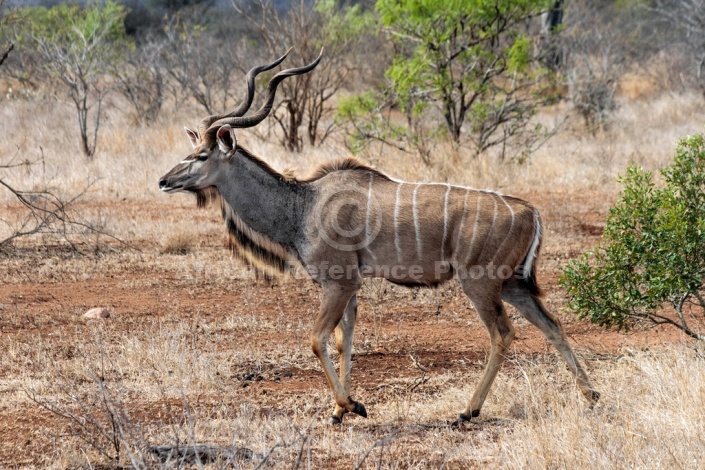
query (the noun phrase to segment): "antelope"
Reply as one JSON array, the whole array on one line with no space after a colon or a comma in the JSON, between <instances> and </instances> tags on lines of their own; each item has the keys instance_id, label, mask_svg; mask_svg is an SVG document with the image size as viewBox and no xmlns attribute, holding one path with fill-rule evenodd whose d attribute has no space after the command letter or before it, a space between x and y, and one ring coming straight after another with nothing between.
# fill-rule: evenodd
<instances>
[{"instance_id":1,"label":"antelope","mask_svg":"<svg viewBox=\"0 0 705 470\"><path fill-rule=\"evenodd\" d=\"M366 406L350 397L351 356L357 308L357 293L364 277L382 277L394 283L409 286L436 286L456 277L489 332L491 346L486 368L465 410L454 421L454 426L478 416L516 332L505 310L503 300L512 305L556 347L574 375L581 391L592 404L600 398L569 344L558 319L547 310L540 300L541 292L536 279L536 263L542 239L542 226L538 211L526 201L491 191L438 183L411 183L398 180L350 158L320 166L309 178L301 179L279 172L238 144L234 129L252 127L264 120L271 110L278 84L287 77L308 73L317 66L324 51L307 66L279 71L269 82L263 106L253 114L245 116L253 101L255 76L280 64L290 52L269 64L252 68L246 76L247 88L245 100L229 114L204 117L196 131L185 129L195 150L159 180L159 188L166 193L182 191L196 195L199 208L212 200L219 199L232 250L238 257L264 273L291 273L295 267L304 268L310 278L321 286L321 306L311 334L311 347L321 364L336 403L330 422L339 425L347 412L367 417ZM326 344L333 332L339 357L339 374L329 356Z\"/></svg>"}]
</instances>

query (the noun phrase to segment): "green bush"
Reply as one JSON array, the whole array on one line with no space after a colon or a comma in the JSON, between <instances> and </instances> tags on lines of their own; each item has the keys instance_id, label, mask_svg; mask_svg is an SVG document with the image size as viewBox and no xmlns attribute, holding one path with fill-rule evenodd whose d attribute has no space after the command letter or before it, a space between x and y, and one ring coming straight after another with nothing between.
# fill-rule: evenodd
<instances>
[{"instance_id":1,"label":"green bush","mask_svg":"<svg viewBox=\"0 0 705 470\"><path fill-rule=\"evenodd\" d=\"M705 302L703 298L705 270L705 139L702 134L682 139L677 146L674 162L661 172L665 183L663 187L656 187L651 173L632 166L620 181L623 185L620 199L609 212L601 243L595 251L586 253L566 266L561 281L569 293L569 307L578 315L602 326L628 329L636 323L644 321L675 326L693 338L704 340L705 334L688 324L693 315L705 317ZM673 307L675 315L663 306L668 303Z\"/></svg>"},{"instance_id":2,"label":"green bush","mask_svg":"<svg viewBox=\"0 0 705 470\"><path fill-rule=\"evenodd\" d=\"M384 30L394 43L396 53L393 64L386 72L401 108L415 107L418 102L432 103L441 113L443 122L452 140L459 144L466 123L470 131L467 135L478 154L495 145L502 146L507 136L519 133L526 127L542 101L542 88L548 83L549 71L541 67L534 54L533 39L528 34L530 21L550 6L552 1L543 0L377 0L376 7Z\"/></svg>"}]
</instances>

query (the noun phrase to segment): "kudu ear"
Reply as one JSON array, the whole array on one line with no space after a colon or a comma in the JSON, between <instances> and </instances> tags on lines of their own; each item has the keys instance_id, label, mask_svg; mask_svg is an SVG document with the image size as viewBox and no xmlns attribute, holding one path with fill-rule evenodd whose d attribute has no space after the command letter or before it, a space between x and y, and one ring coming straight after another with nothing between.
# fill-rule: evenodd
<instances>
[{"instance_id":1,"label":"kudu ear","mask_svg":"<svg viewBox=\"0 0 705 470\"><path fill-rule=\"evenodd\" d=\"M190 129L185 127L184 128L185 132L186 132L188 137L194 148L198 146L198 134Z\"/></svg>"},{"instance_id":2,"label":"kudu ear","mask_svg":"<svg viewBox=\"0 0 705 470\"><path fill-rule=\"evenodd\" d=\"M217 132L217 139L218 145L221 151L227 155L231 154L236 148L237 143L233 128L227 124L220 127Z\"/></svg>"}]
</instances>

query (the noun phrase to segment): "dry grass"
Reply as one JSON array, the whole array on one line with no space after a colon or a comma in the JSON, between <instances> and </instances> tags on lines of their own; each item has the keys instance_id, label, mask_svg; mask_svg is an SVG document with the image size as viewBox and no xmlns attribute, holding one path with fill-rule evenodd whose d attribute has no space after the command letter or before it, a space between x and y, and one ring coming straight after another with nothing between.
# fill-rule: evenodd
<instances>
[{"instance_id":1,"label":"dry grass","mask_svg":"<svg viewBox=\"0 0 705 470\"><path fill-rule=\"evenodd\" d=\"M532 378L529 371L527 383L531 389L525 410L526 418L517 423L513 431L512 444L505 442L502 451L510 468L698 468L702 462L700 457L705 430L702 405L704 399L702 350L680 346L646 352L633 352L606 362L597 370L604 394L602 403L593 410L585 410L573 395L561 395L554 392L544 393L546 377Z\"/></svg>"},{"instance_id":2,"label":"dry grass","mask_svg":"<svg viewBox=\"0 0 705 470\"><path fill-rule=\"evenodd\" d=\"M161 251L162 254L180 255L184 255L189 253L193 247L194 243L194 238L191 234L183 232L177 232L165 238Z\"/></svg>"},{"instance_id":3,"label":"dry grass","mask_svg":"<svg viewBox=\"0 0 705 470\"><path fill-rule=\"evenodd\" d=\"M586 134L577 120L570 120L560 133L535 153L527 164L499 163L490 155L473 158L463 148L454 149L448 144L439 144L430 167L408 154L388 149L372 148L360 157L397 177L410 180L439 180L479 187L490 187L510 192L525 192L550 183L552 188L583 189L614 189L614 178L623 172L628 163L642 164L651 170L664 166L670 157L678 139L684 135L701 132L705 116L702 97L696 94L675 95L663 94L650 99L622 102L611 130L594 135ZM108 117L100 137L98 154L93 162L86 162L79 153L73 111L69 106L49 101L1 101L0 116L5 124L5 131L0 138L1 155L17 155L22 159L38 160L43 154L44 163L34 168L15 172L5 177L7 181L22 187L51 186L67 193L83 188L87 181L98 181L89 195L97 200L108 201L126 199L160 205L191 201L183 196L167 196L159 194L157 179L191 150L182 129L183 125L196 126L202 112L192 109L182 108L149 127L141 128L133 127L125 116L115 111ZM302 174L308 174L316 164L330 159L347 157L349 153L339 138L330 139L321 147L310 149L299 155L286 152L272 140L267 143L246 130L237 134L240 142L278 169L295 168ZM571 112L564 103L539 118L548 126L561 117Z\"/></svg>"},{"instance_id":4,"label":"dry grass","mask_svg":"<svg viewBox=\"0 0 705 470\"><path fill-rule=\"evenodd\" d=\"M307 280L268 284L254 282L252 274L226 255L222 222L217 210L196 211L192 197L161 194L156 180L191 149L180 127L197 124L200 112L184 108L148 128L135 128L117 111L107 118L95 160L87 163L78 151L72 108L51 101L0 101L0 154L42 162L0 176L20 188L47 187L69 195L96 181L79 208L86 219L135 246L132 250L100 237L80 240L89 257L54 246L51 239L25 240L8 254L0 254L0 410L0 466L36 468L86 468L111 462L95 449L110 446L99 430L116 417L121 425L121 464L157 465L144 450L149 445L202 442L251 451L233 456L230 465L254 469L267 457L266 467L363 468L496 467L519 468L700 468L705 429L703 350L648 331L629 336L595 330L569 317L563 319L604 398L593 410L588 408L561 362L526 322L515 318L519 333L515 351L498 378L479 420L461 431L447 425L464 406L481 373L487 347L486 334L455 285L434 291L410 291L371 281L362 290L353 372L354 396L368 406L371 419L348 418L340 429L324 426L332 402L319 367L307 344L319 291ZM678 137L702 131L704 116L701 96L650 95L644 100L622 102L613 128L592 136L570 123L525 164L497 163L490 155L472 159L464 150L441 144L430 168L402 153L373 148L360 157L393 175L410 180L440 180L480 187L490 187L535 201L542 210L547 233L541 268L551 310L560 311L565 300L554 282L565 261L591 246L618 187L614 180L632 162L657 170L668 162ZM348 155L340 137L301 155L292 155L248 132L239 132L240 142L279 169L297 167L304 174L319 162ZM114 312L111 320L86 322L80 314L99 303ZM79 421L42 410L35 401L74 413ZM10 196L0 193L4 219L16 209ZM559 107L540 117L547 123L568 111Z\"/></svg>"},{"instance_id":5,"label":"dry grass","mask_svg":"<svg viewBox=\"0 0 705 470\"><path fill-rule=\"evenodd\" d=\"M359 397L373 406L370 420L349 418L341 429L324 425L329 395L316 386L301 393L282 391L277 397L252 396L241 378L254 370L264 383L272 383L286 368L316 369L312 357L292 357L286 347L275 347L253 354L223 354L213 325L201 317L171 325L155 323L142 331L126 332L112 325L89 327L90 333L60 360L46 361L46 357L56 355L56 346L41 342L23 350L16 344L3 344L10 353L3 358L4 365L17 363L20 354L24 367L11 371L14 378L2 391L16 391L14 399L3 398L3 407L33 412L23 390L42 403L50 403L75 413L79 419L109 423L102 399L106 389L112 409L121 411L121 426L132 433L121 438L136 462L155 465L142 448L146 445L203 442L254 452L252 459L235 459L238 467L255 468L267 454L273 467L292 467L305 449L301 467L356 467L369 454L362 468L492 467L515 468L698 468L705 434L704 379L705 366L702 349L676 345L650 351L626 351L620 355L588 362L603 399L595 408L589 409L555 355L514 356L499 377L481 418L463 430L453 430L445 420L454 416L468 397L470 383L477 381L479 369L470 373L468 384L458 380L458 370L433 373L428 381L414 389L414 376L389 377L376 387L360 390ZM58 437L46 449L45 460L35 455L34 465L44 468L85 467L87 461L108 463L82 440L91 438L70 419L56 419L50 428L38 428L38 433ZM259 330L259 326L244 318L234 325Z\"/></svg>"}]
</instances>

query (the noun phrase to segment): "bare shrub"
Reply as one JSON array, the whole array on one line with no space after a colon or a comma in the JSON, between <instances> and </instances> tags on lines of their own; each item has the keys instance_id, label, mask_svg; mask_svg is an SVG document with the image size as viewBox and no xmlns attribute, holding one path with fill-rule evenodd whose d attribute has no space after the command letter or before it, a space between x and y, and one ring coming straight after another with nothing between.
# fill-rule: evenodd
<instances>
[{"instance_id":1,"label":"bare shrub","mask_svg":"<svg viewBox=\"0 0 705 470\"><path fill-rule=\"evenodd\" d=\"M162 57L164 47L162 42L153 37L134 51L130 51L126 56L125 62L112 68L112 73L116 80L117 91L123 95L131 105L134 115L135 121L141 124L150 124L156 121L162 109L167 93L167 79Z\"/></svg>"},{"instance_id":2,"label":"bare shrub","mask_svg":"<svg viewBox=\"0 0 705 470\"><path fill-rule=\"evenodd\" d=\"M11 11L9 14L5 11L5 0L0 0L0 40L4 40L4 34L6 29L6 25L10 22L14 15ZM0 44L0 67L4 63L7 58L14 47L14 42L9 42L9 44L4 47Z\"/></svg>"},{"instance_id":3,"label":"bare shrub","mask_svg":"<svg viewBox=\"0 0 705 470\"><path fill-rule=\"evenodd\" d=\"M295 46L290 61L308 63L319 54L321 48L325 46L325 56L314 74L298 76L281 84L278 92L283 98L275 107L271 114L282 133L280 143L291 151L301 151L303 144L303 133L310 145L318 145L325 141L338 125L332 118L336 110L331 103L334 96L338 91L351 84L354 70L359 67L365 69L364 63L356 58L356 51L371 23L371 17L361 11L360 5L339 9L336 3L328 0L302 1L291 5L283 14L270 0L258 0L247 7L237 2L232 2L236 12L250 22L269 57L278 57L288 46Z\"/></svg>"},{"instance_id":4,"label":"bare shrub","mask_svg":"<svg viewBox=\"0 0 705 470\"><path fill-rule=\"evenodd\" d=\"M8 211L7 215L0 217L0 224L4 225L6 235L0 236L0 250L7 250L19 239L28 237L39 236L47 237L67 244L76 252L81 252L75 242L77 238L84 238L91 235L102 236L116 241L130 248L129 244L108 233L99 225L84 219L76 207L94 185L93 181L87 182L83 188L76 193L69 195L64 195L55 190L45 187L26 190L17 188L0 177L0 190L8 191L19 205L18 211ZM0 170L10 171L20 169L28 169L43 162L44 158L43 153L41 158L35 161L18 161L14 158L0 165ZM96 237L96 251L98 246Z\"/></svg>"},{"instance_id":5,"label":"bare shrub","mask_svg":"<svg viewBox=\"0 0 705 470\"><path fill-rule=\"evenodd\" d=\"M89 384L95 387L69 387L64 384L58 384L61 396L46 396L33 389L26 389L25 392L30 401L53 414L69 422L70 435L76 437L104 459L112 466L118 466L127 459L135 468L147 468L149 463L146 444L142 433L134 423L124 406L120 392L112 389L105 381L105 370L101 370L99 376L91 371ZM86 388L91 392L86 396Z\"/></svg>"},{"instance_id":6,"label":"bare shrub","mask_svg":"<svg viewBox=\"0 0 705 470\"><path fill-rule=\"evenodd\" d=\"M625 72L626 51L624 49L624 43L614 25L592 8L576 6L572 11L572 19L564 34L564 42L567 52L566 78L569 89L569 96L577 112L583 119L588 129L604 128L610 121L617 106L615 96L621 75Z\"/></svg>"},{"instance_id":7,"label":"bare shrub","mask_svg":"<svg viewBox=\"0 0 705 470\"><path fill-rule=\"evenodd\" d=\"M104 79L104 70L120 61L124 48L130 45L125 35L123 22L126 11L124 7L108 0L104 5L94 4L86 6L59 4L50 8L38 7L29 7L22 10L22 19L18 39L42 65L35 70L42 70L44 82L57 84L76 109L81 141L81 149L86 157L93 158L96 151L101 120L104 114L104 99L111 90L111 84Z\"/></svg>"},{"instance_id":8,"label":"bare shrub","mask_svg":"<svg viewBox=\"0 0 705 470\"><path fill-rule=\"evenodd\" d=\"M588 128L593 129L606 126L617 107L615 95L617 89L619 73L614 70L608 56L596 60L587 56L576 57L568 76L568 80L570 92L570 98L577 112L583 119Z\"/></svg>"},{"instance_id":9,"label":"bare shrub","mask_svg":"<svg viewBox=\"0 0 705 470\"><path fill-rule=\"evenodd\" d=\"M207 113L212 115L224 111L231 103L231 98L234 94L232 88L232 79L235 72L245 72L237 65L242 63L243 49L239 39L231 34L217 34L201 24L201 18L196 15L189 15L185 13L173 16L171 21L165 28L166 40L162 50L162 55L169 77L176 83L178 92L196 102Z\"/></svg>"},{"instance_id":10,"label":"bare shrub","mask_svg":"<svg viewBox=\"0 0 705 470\"><path fill-rule=\"evenodd\" d=\"M654 15L653 21L657 26L661 26L654 38L662 47L666 47L671 51L678 54L683 54L687 59L689 67L689 75L694 78L698 86L705 92L705 3L699 0L657 0L648 4L650 10Z\"/></svg>"}]
</instances>

